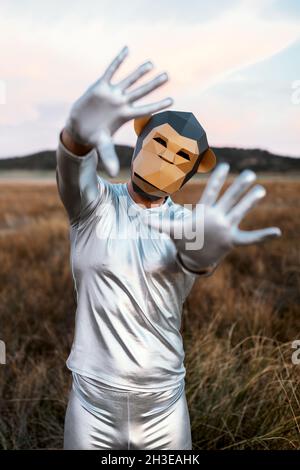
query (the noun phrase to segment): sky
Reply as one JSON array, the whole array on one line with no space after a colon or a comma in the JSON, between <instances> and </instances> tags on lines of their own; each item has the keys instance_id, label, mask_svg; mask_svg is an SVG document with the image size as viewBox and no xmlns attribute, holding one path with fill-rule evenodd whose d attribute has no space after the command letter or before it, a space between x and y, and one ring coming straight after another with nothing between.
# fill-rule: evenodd
<instances>
[{"instance_id":1,"label":"sky","mask_svg":"<svg viewBox=\"0 0 300 470\"><path fill-rule=\"evenodd\" d=\"M159 0L133 0L126 2L119 0L54 0L41 2L36 0L0 0L0 158L27 154L56 147L59 133L65 122L71 105L104 71L108 64L124 45L129 46L129 55L114 77L116 83L145 60L152 60L155 69L140 80L140 85L163 71L168 71L170 81L137 104L152 102L171 95L175 103L170 109L193 112L206 131L210 145L265 149L278 154L300 156L300 0ZM114 136L115 143L135 145L135 137L132 121L123 126Z\"/></svg>"}]
</instances>

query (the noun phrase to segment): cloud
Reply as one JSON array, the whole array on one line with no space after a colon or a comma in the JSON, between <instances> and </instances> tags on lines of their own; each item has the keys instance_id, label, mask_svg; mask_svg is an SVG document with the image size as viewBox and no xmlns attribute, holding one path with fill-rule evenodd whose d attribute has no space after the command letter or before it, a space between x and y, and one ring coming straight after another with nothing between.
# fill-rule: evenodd
<instances>
[{"instance_id":1,"label":"cloud","mask_svg":"<svg viewBox=\"0 0 300 470\"><path fill-rule=\"evenodd\" d=\"M114 3L114 9L108 1L72 2L72 8L67 1L37 2L32 0L25 2L5 2L0 20L1 36L0 42L2 79L6 82L7 104L1 105L0 124L1 135L7 132L10 137L0 148L1 156L16 154L16 142L23 138L25 152L56 145L56 136L65 119L70 105L104 70L114 56L126 42L130 48L130 55L116 75L115 80L120 79L143 61L152 59L156 67L149 77L163 70L167 70L170 76L170 82L141 102L157 100L167 95L175 97L175 106L182 109L202 111L203 99L202 94L210 90L209 99L203 110L203 115L211 109L216 121L222 122L224 114L218 105L222 99L228 108L233 96L229 77L254 64L261 63L274 56L295 41L299 30L299 23L286 17L269 20L262 12L264 6L270 5L269 1L244 1L216 2L192 1L188 2L166 1L151 5L148 0L134 1L126 4L120 0ZM122 143L134 143L132 124L127 124L115 136ZM239 101L249 110L248 116L252 116L251 99ZM221 99L215 86L226 84ZM235 126L234 121L228 118L227 125ZM277 95L273 94L273 101L277 103ZM24 138L25 130L31 138ZM267 138L264 146L270 145ZM38 136L34 129L40 129ZM14 131L15 139L11 138Z\"/></svg>"},{"instance_id":2,"label":"cloud","mask_svg":"<svg viewBox=\"0 0 300 470\"><path fill-rule=\"evenodd\" d=\"M82 0L73 0L70 8L70 0L53 0L50 2L41 2L37 0L14 0L13 4L10 0L2 0L6 15L19 16L26 20L31 20L38 21L42 26L56 23L59 19L78 18L84 22L88 21L95 18L105 18L106 23L110 23L110 26L115 27L125 23L134 25L138 22L145 24L149 23L152 25L158 22L163 22L167 19L175 20L179 24L187 23L188 24L204 22L211 19L220 16L224 11L234 7L239 3L239 0L212 0L208 2L196 0L190 0L186 3L181 0L164 0L160 2L154 2L151 0L132 0L129 2L124 2L120 0L115 0L112 8L111 0L86 0L83 6Z\"/></svg>"},{"instance_id":3,"label":"cloud","mask_svg":"<svg viewBox=\"0 0 300 470\"><path fill-rule=\"evenodd\" d=\"M295 61L300 55L300 40L286 49L266 60L229 75L226 80L205 91L198 96L191 105L200 119L204 118L210 140L216 145L225 146L259 147L266 148L276 153L288 154L300 157L300 146L299 141L300 125L299 121L300 107L292 103L292 86L295 76Z\"/></svg>"}]
</instances>

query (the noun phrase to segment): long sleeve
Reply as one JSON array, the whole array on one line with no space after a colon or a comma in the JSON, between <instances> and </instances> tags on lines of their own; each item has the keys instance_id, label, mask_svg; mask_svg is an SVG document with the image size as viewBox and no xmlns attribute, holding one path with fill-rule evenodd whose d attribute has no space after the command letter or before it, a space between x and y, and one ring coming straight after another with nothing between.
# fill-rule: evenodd
<instances>
[{"instance_id":1,"label":"long sleeve","mask_svg":"<svg viewBox=\"0 0 300 470\"><path fill-rule=\"evenodd\" d=\"M216 262L214 265L204 269L197 270L193 270L187 267L184 263L181 257L179 252L177 252L176 259L179 264L184 272L188 274L194 275L196 279L196 277L207 277L213 274L218 265Z\"/></svg>"},{"instance_id":2,"label":"long sleeve","mask_svg":"<svg viewBox=\"0 0 300 470\"><path fill-rule=\"evenodd\" d=\"M101 193L101 189L98 176L96 171L98 159L96 151L93 148L89 153L84 156L78 156L70 152L63 144L60 136L56 156L57 165L56 168L56 178L59 195L68 215L71 226L77 225L79 221L85 219L93 210L97 204Z\"/></svg>"}]
</instances>

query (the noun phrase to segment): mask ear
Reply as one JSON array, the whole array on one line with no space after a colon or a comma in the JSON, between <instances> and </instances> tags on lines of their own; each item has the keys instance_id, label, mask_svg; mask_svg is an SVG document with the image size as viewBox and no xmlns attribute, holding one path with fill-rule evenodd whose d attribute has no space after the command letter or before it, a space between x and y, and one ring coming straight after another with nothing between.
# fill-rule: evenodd
<instances>
[{"instance_id":1,"label":"mask ear","mask_svg":"<svg viewBox=\"0 0 300 470\"><path fill-rule=\"evenodd\" d=\"M135 131L137 136L139 136L146 125L152 116L153 115L147 115L142 117L134 119L134 129Z\"/></svg>"},{"instance_id":2,"label":"mask ear","mask_svg":"<svg viewBox=\"0 0 300 470\"><path fill-rule=\"evenodd\" d=\"M211 149L212 148L208 148L203 154L202 159L200 163L198 168L197 173L206 173L213 169L216 164L216 157L214 153Z\"/></svg>"}]
</instances>

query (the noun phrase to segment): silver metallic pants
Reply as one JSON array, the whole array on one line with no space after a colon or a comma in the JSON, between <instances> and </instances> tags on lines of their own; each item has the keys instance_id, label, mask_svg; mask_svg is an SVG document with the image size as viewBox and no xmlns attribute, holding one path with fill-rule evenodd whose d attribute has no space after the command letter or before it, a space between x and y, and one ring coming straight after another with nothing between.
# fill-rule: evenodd
<instances>
[{"instance_id":1,"label":"silver metallic pants","mask_svg":"<svg viewBox=\"0 0 300 470\"><path fill-rule=\"evenodd\" d=\"M190 418L186 398L184 381L177 387L166 391L152 392L138 392L118 389L109 387L86 377L73 373L73 381L65 419L64 442L64 449L117 450L123 449L138 450L175 450L192 449Z\"/></svg>"}]
</instances>

